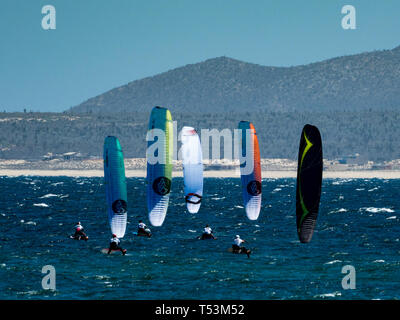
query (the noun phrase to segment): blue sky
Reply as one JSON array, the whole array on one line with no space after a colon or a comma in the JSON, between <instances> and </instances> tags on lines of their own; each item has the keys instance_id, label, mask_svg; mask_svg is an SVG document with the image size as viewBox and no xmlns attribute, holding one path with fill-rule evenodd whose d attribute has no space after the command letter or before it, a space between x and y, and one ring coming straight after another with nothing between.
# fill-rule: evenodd
<instances>
[{"instance_id":1,"label":"blue sky","mask_svg":"<svg viewBox=\"0 0 400 320\"><path fill-rule=\"evenodd\" d=\"M274 66L288 66L310 63L338 56L383 49L392 49L400 44L400 1L396 0L351 0L347 1L327 0L263 0L259 1L227 0L196 1L188 0L112 0L0 0L0 110L21 111L25 108L34 111L63 111L101 93L134 80L153 75L184 65L223 55L248 62ZM357 13L357 30L343 30L341 26L341 8L347 4L355 6ZM42 7L49 4L56 8L57 29L44 31L41 26Z\"/></svg>"}]
</instances>

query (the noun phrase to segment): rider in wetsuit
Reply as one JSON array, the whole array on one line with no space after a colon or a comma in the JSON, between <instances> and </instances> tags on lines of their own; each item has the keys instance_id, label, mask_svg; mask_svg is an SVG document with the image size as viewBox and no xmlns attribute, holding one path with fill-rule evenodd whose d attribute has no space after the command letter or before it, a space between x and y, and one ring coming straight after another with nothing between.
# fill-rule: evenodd
<instances>
[{"instance_id":1,"label":"rider in wetsuit","mask_svg":"<svg viewBox=\"0 0 400 320\"><path fill-rule=\"evenodd\" d=\"M151 232L146 225L142 220L139 220L138 229L137 233L139 234L137 235L145 235L150 237L151 236Z\"/></svg>"},{"instance_id":2,"label":"rider in wetsuit","mask_svg":"<svg viewBox=\"0 0 400 320\"><path fill-rule=\"evenodd\" d=\"M241 239L239 235L236 235L236 236L233 242L232 247L233 253L246 253L249 258L250 256L251 250L248 249L242 246L242 243L246 242L244 241L246 240Z\"/></svg>"},{"instance_id":3,"label":"rider in wetsuit","mask_svg":"<svg viewBox=\"0 0 400 320\"><path fill-rule=\"evenodd\" d=\"M83 239L86 241L88 238L86 234L84 233L84 229L80 222L77 222L77 225L75 227L75 232L73 236L74 239L79 240L82 238Z\"/></svg>"},{"instance_id":4,"label":"rider in wetsuit","mask_svg":"<svg viewBox=\"0 0 400 320\"><path fill-rule=\"evenodd\" d=\"M210 228L208 224L207 224L203 231L203 233L200 239L202 240L207 239L216 239L213 234L213 232L211 228Z\"/></svg>"},{"instance_id":5,"label":"rider in wetsuit","mask_svg":"<svg viewBox=\"0 0 400 320\"><path fill-rule=\"evenodd\" d=\"M123 255L125 255L127 251L127 250L120 247L120 241L114 233L112 236L112 239L110 240L110 244L108 252L108 254L110 254L112 250L117 250L121 251Z\"/></svg>"}]
</instances>

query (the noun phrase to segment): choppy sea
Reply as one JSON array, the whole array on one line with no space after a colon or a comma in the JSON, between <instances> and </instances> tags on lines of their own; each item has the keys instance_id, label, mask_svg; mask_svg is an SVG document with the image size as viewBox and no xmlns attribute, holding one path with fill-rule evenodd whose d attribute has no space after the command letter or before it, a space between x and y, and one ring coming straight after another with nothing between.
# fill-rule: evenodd
<instances>
[{"instance_id":1,"label":"choppy sea","mask_svg":"<svg viewBox=\"0 0 400 320\"><path fill-rule=\"evenodd\" d=\"M319 216L312 241L308 244L301 244L297 238L295 212L296 179L263 179L263 209L257 221L248 221L243 206L239 179L205 179L203 203L198 214L192 215L186 211L183 193L183 182L180 177L173 180L171 199L166 219L162 227L152 227L153 238L133 237L139 218L148 224L144 178L128 178L128 228L121 245L129 251L125 257L119 254L105 255L100 250L109 246L110 232L106 210L103 178L35 177L0 177L0 299L387 299L400 298L400 180L358 179L324 179L323 183ZM228 252L235 234L247 240L246 244L253 252L250 258ZM56 290L43 290L42 285L42 268L47 265L54 266L56 274ZM352 265L355 271L355 289L344 289L342 267ZM68 239L77 221L81 221L89 238L88 242ZM206 223L214 229L217 240L196 240Z\"/></svg>"}]
</instances>

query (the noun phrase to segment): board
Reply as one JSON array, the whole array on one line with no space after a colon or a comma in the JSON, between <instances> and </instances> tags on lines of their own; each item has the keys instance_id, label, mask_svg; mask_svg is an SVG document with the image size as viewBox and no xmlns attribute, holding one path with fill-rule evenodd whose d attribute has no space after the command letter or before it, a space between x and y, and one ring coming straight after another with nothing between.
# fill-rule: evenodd
<instances>
[{"instance_id":1,"label":"board","mask_svg":"<svg viewBox=\"0 0 400 320\"><path fill-rule=\"evenodd\" d=\"M119 250L111 250L110 254L119 253L122 255L122 252ZM101 251L102 253L107 254L108 254L109 249L107 248L103 248Z\"/></svg>"},{"instance_id":2,"label":"board","mask_svg":"<svg viewBox=\"0 0 400 320\"><path fill-rule=\"evenodd\" d=\"M142 234L140 234L136 232L132 232L132 233L134 236L149 237L149 239L152 235L153 234L148 235Z\"/></svg>"},{"instance_id":3,"label":"board","mask_svg":"<svg viewBox=\"0 0 400 320\"><path fill-rule=\"evenodd\" d=\"M88 239L88 237L85 238L87 239L83 238L78 239L71 235L69 237L70 239L79 240L83 240L87 241Z\"/></svg>"},{"instance_id":4,"label":"board","mask_svg":"<svg viewBox=\"0 0 400 320\"><path fill-rule=\"evenodd\" d=\"M227 251L231 253L238 254L248 254L246 252L242 252L238 253L237 252L233 252L233 249L232 248L228 248L228 250ZM253 251L249 250L249 254L250 253Z\"/></svg>"}]
</instances>

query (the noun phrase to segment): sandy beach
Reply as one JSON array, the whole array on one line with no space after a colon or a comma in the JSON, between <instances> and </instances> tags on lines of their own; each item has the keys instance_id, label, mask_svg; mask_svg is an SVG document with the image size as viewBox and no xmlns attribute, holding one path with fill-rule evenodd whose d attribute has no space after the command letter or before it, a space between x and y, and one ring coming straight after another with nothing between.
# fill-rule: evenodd
<instances>
[{"instance_id":1,"label":"sandy beach","mask_svg":"<svg viewBox=\"0 0 400 320\"><path fill-rule=\"evenodd\" d=\"M104 173L103 170L34 170L24 169L20 170L4 169L0 169L0 176L16 177L19 176L56 176L79 177L103 177ZM358 171L324 171L323 176L324 179L371 179L375 178L382 179L400 179L400 170L360 170ZM207 170L203 172L205 178L239 178L240 174L238 170ZM296 178L296 171L274 170L276 171L262 171L262 178L267 179L290 178ZM126 170L126 177L146 177L146 170ZM182 171L173 171L173 177L182 177L183 173Z\"/></svg>"}]
</instances>

